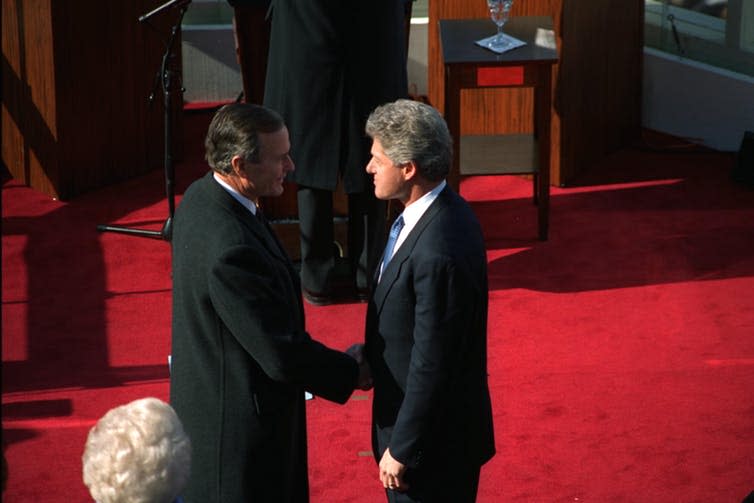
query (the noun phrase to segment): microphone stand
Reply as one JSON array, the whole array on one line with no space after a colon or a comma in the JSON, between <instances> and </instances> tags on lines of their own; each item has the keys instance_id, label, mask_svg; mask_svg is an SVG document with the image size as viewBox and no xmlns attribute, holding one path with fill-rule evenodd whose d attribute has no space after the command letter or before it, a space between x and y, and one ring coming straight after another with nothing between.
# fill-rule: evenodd
<instances>
[{"instance_id":1,"label":"microphone stand","mask_svg":"<svg viewBox=\"0 0 754 503\"><path fill-rule=\"evenodd\" d=\"M164 164L166 195L168 202L168 217L160 230L139 229L121 226L104 224L97 225L97 231L102 232L115 232L135 236L170 241L172 236L172 223L175 209L174 194L174 171L171 140L172 136L172 93L174 82L173 78L175 72L170 67L171 59L175 57L172 52L173 46L177 33L190 0L171 0L139 18L140 23L146 21L154 15L170 7L179 7L179 15L176 23L172 26L161 63L160 72L157 77L161 76L164 106ZM154 89L149 97L150 104L154 98Z\"/></svg>"}]
</instances>

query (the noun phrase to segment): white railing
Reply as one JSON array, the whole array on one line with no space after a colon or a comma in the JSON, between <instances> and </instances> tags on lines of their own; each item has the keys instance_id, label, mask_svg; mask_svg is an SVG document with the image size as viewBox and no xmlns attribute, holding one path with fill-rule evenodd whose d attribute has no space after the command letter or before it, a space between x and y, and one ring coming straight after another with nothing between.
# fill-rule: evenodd
<instances>
[{"instance_id":1,"label":"white railing","mask_svg":"<svg viewBox=\"0 0 754 503\"><path fill-rule=\"evenodd\" d=\"M754 0L724 0L716 2L726 4L725 17L717 17L684 7L682 1L671 2L667 0L645 0L645 45L649 47L677 55L680 58L686 58L754 77Z\"/></svg>"}]
</instances>

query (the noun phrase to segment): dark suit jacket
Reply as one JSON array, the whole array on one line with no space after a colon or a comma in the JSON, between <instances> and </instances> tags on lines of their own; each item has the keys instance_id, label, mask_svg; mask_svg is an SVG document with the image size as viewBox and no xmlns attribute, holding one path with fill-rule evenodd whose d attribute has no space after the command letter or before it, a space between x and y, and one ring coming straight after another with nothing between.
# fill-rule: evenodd
<instances>
[{"instance_id":1,"label":"dark suit jacket","mask_svg":"<svg viewBox=\"0 0 754 503\"><path fill-rule=\"evenodd\" d=\"M412 468L433 467L463 463L467 466L480 466L495 453L491 407L487 382L486 345L488 291L485 249L480 225L468 204L447 186L430 206L387 265L368 305L366 332L366 354L372 369L374 381L373 424L374 454L378 461L388 446L394 458Z\"/></svg>"},{"instance_id":2,"label":"dark suit jacket","mask_svg":"<svg viewBox=\"0 0 754 503\"><path fill-rule=\"evenodd\" d=\"M357 193L372 189L371 177L365 172L371 141L363 131L367 117L377 105L408 96L403 0L354 1L350 0L272 0L272 22L264 100L264 104L282 114L290 133L292 158L297 169L288 176L296 184L334 191L342 173L345 193Z\"/></svg>"},{"instance_id":3,"label":"dark suit jacket","mask_svg":"<svg viewBox=\"0 0 754 503\"><path fill-rule=\"evenodd\" d=\"M228 2L231 6L235 8L252 7L261 7L268 8L272 0L228 0Z\"/></svg>"},{"instance_id":4,"label":"dark suit jacket","mask_svg":"<svg viewBox=\"0 0 754 503\"><path fill-rule=\"evenodd\" d=\"M186 503L265 501L300 503L308 501L306 437L304 390L341 403L348 399L357 381L358 367L352 358L312 340L306 332L298 276L272 232L231 196L209 174L191 185L176 211L173 234L173 311L171 401L192 442L192 471L184 497Z\"/></svg>"}]
</instances>

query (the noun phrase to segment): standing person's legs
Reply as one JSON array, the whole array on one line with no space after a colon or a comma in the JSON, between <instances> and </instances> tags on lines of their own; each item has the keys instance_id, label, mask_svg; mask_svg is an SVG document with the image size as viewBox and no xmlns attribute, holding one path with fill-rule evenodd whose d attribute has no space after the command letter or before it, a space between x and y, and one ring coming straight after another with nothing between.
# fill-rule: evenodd
<instances>
[{"instance_id":1,"label":"standing person's legs","mask_svg":"<svg viewBox=\"0 0 754 503\"><path fill-rule=\"evenodd\" d=\"M328 190L299 186L297 191L301 247L301 280L304 296L307 301L316 305L323 305L332 302L332 277L335 265L332 192Z\"/></svg>"},{"instance_id":2,"label":"standing person's legs","mask_svg":"<svg viewBox=\"0 0 754 503\"><path fill-rule=\"evenodd\" d=\"M343 129L344 144L348 146L343 156L343 178L345 191L349 194L349 256L351 270L358 296L363 298L367 292L375 266L383 250L387 235L387 202L375 198L372 178L365 170L370 158L371 141L364 131L366 120L375 107L407 95L405 44L403 35L404 7L402 0L383 0L364 4L351 2L346 4L349 14L343 28L345 43L343 48L345 65L344 121L346 125ZM363 54L380 54L374 58L364 58Z\"/></svg>"},{"instance_id":3,"label":"standing person's legs","mask_svg":"<svg viewBox=\"0 0 754 503\"><path fill-rule=\"evenodd\" d=\"M365 300L368 292L370 278L383 247L386 221L387 202L376 199L372 190L362 193L348 194L348 249L349 263L357 295L360 300Z\"/></svg>"}]
</instances>

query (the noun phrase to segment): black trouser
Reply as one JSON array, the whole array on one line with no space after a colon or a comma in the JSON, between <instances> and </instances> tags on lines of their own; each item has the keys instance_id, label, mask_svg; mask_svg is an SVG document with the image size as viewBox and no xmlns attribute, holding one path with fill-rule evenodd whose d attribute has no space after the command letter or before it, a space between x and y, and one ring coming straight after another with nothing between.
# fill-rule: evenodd
<instances>
[{"instance_id":1,"label":"black trouser","mask_svg":"<svg viewBox=\"0 0 754 503\"><path fill-rule=\"evenodd\" d=\"M333 218L333 192L328 190L299 186L297 194L301 244L301 279L303 288L316 293L331 293L338 278L335 278L336 252ZM347 254L349 262L350 286L362 289L367 289L369 273L381 251L380 246L384 244L384 238L387 202L377 200L372 190L362 193L348 194L348 249Z\"/></svg>"}]
</instances>

